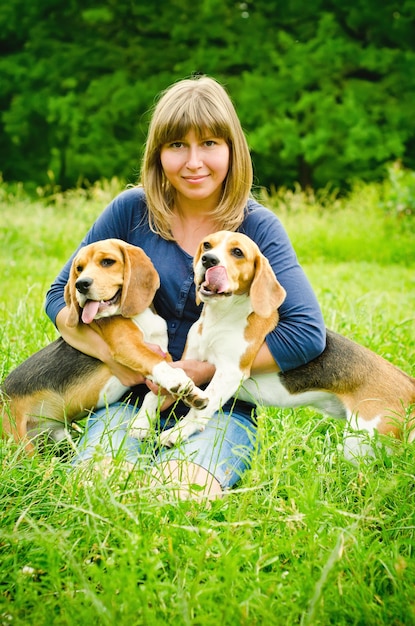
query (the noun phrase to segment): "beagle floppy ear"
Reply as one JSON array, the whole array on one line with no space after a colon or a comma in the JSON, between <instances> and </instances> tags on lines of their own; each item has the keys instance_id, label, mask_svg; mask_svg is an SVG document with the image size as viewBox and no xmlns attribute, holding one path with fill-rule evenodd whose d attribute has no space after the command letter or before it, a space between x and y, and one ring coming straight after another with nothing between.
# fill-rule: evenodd
<instances>
[{"instance_id":1,"label":"beagle floppy ear","mask_svg":"<svg viewBox=\"0 0 415 626\"><path fill-rule=\"evenodd\" d=\"M76 297L76 289L75 284L76 280L75 265L75 258L73 260L70 271L69 278L64 290L64 296L66 304L69 310L68 316L65 324L69 327L74 327L78 325L80 317L81 307L80 307Z\"/></svg>"},{"instance_id":2,"label":"beagle floppy ear","mask_svg":"<svg viewBox=\"0 0 415 626\"><path fill-rule=\"evenodd\" d=\"M120 312L123 317L133 317L142 312L151 305L155 294L160 285L159 276L150 259L143 250L135 246L129 244L125 244L120 248L124 255L124 277L121 298Z\"/></svg>"},{"instance_id":3,"label":"beagle floppy ear","mask_svg":"<svg viewBox=\"0 0 415 626\"><path fill-rule=\"evenodd\" d=\"M195 269L202 255L203 249L203 243L202 241L199 245L194 257L193 263L193 267L195 271ZM199 296L198 291L196 291L196 303L197 305L201 304L201 300Z\"/></svg>"},{"instance_id":4,"label":"beagle floppy ear","mask_svg":"<svg viewBox=\"0 0 415 626\"><path fill-rule=\"evenodd\" d=\"M254 312L263 318L267 318L273 315L286 298L286 291L277 280L267 258L259 253L255 261L255 274L250 290L250 296Z\"/></svg>"}]
</instances>

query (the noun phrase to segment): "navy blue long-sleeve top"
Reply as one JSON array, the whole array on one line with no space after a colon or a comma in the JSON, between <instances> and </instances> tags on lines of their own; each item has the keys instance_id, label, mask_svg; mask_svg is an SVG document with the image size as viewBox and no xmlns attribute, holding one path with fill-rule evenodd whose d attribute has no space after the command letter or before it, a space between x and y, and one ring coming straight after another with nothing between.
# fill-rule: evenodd
<instances>
[{"instance_id":1,"label":"navy blue long-sleeve top","mask_svg":"<svg viewBox=\"0 0 415 626\"><path fill-rule=\"evenodd\" d=\"M190 326L198 319L202 305L197 306L195 300L195 287L193 277L193 257L186 252L174 241L167 241L149 229L145 191L137 186L122 192L107 206L86 235L79 247L108 238L118 238L143 249L151 259L160 277L161 284L154 301L155 310L166 320L168 326L169 350L175 361L181 358ZM238 230L256 242L262 252L268 259L279 281L288 294L279 311L280 320L274 331L267 336L266 342L275 360L283 371L295 368L317 357L324 350L326 334L322 314L314 293L298 261L285 229L275 214L253 200L249 200L246 208L244 221ZM57 313L65 306L64 288L68 280L72 256L51 286L46 297L46 313L55 324Z\"/></svg>"}]
</instances>

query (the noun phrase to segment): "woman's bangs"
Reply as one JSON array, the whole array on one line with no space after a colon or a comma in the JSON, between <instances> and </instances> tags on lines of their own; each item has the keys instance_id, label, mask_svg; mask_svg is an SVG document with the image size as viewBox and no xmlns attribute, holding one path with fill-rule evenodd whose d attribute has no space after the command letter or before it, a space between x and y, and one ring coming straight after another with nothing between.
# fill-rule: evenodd
<instances>
[{"instance_id":1,"label":"woman's bangs","mask_svg":"<svg viewBox=\"0 0 415 626\"><path fill-rule=\"evenodd\" d=\"M213 117L210 105L200 100L194 102L191 100L176 110L171 111L159 133L159 145L161 145L182 139L187 135L189 131L194 130L198 139L210 136L224 139L228 141L230 135L228 123L223 119L219 119L218 111L215 111L218 116Z\"/></svg>"}]
</instances>

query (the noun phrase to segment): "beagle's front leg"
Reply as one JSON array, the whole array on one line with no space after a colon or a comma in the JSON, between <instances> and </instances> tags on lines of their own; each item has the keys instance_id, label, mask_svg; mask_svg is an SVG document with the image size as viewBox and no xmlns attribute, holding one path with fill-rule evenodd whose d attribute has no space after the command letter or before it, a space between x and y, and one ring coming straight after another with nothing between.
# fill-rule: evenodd
<instances>
[{"instance_id":1,"label":"beagle's front leg","mask_svg":"<svg viewBox=\"0 0 415 626\"><path fill-rule=\"evenodd\" d=\"M153 373L147 377L166 390L177 399L180 399L189 407L201 409L208 405L208 396L206 392L199 389L181 368L173 368L169 364L162 361L153 368ZM165 396L156 394L149 392L145 396L142 404L130 427L130 435L138 439L143 439L147 437L156 419L159 408L164 402Z\"/></svg>"},{"instance_id":2,"label":"beagle's front leg","mask_svg":"<svg viewBox=\"0 0 415 626\"><path fill-rule=\"evenodd\" d=\"M214 376L205 391L209 399L208 404L205 409L191 409L188 414L184 417L172 428L163 432L160 436L160 441L161 445L169 447L187 439L193 434L204 430L211 417L233 396L236 394L245 377L238 367L237 369L234 363L224 363L220 369L217 368Z\"/></svg>"},{"instance_id":3,"label":"beagle's front leg","mask_svg":"<svg viewBox=\"0 0 415 626\"><path fill-rule=\"evenodd\" d=\"M188 406L202 408L207 405L207 398L203 390L199 389L181 368L174 368L169 365L167 360L154 351L144 342L143 333L131 319L123 318L118 316L111 318L102 318L93 323L94 327L105 340L109 347L114 360L140 373L166 390L177 398L181 398Z\"/></svg>"},{"instance_id":4,"label":"beagle's front leg","mask_svg":"<svg viewBox=\"0 0 415 626\"><path fill-rule=\"evenodd\" d=\"M138 412L135 416L130 426L130 435L135 438L141 440L146 438L149 434L153 425L156 420L157 412L163 403L165 396L159 396L150 391L145 396L142 404Z\"/></svg>"}]
</instances>

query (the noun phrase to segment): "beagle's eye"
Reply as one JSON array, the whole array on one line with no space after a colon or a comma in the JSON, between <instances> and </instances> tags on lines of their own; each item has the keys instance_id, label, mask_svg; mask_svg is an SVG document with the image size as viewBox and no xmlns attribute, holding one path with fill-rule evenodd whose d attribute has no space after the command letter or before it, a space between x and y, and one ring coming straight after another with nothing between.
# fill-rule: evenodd
<instances>
[{"instance_id":1,"label":"beagle's eye","mask_svg":"<svg viewBox=\"0 0 415 626\"><path fill-rule=\"evenodd\" d=\"M203 249L205 250L209 250L213 247L212 246L209 242L205 241L204 243L203 241Z\"/></svg>"},{"instance_id":2,"label":"beagle's eye","mask_svg":"<svg viewBox=\"0 0 415 626\"><path fill-rule=\"evenodd\" d=\"M75 268L77 273L81 273L83 270L83 266L81 265L77 265Z\"/></svg>"},{"instance_id":3,"label":"beagle's eye","mask_svg":"<svg viewBox=\"0 0 415 626\"><path fill-rule=\"evenodd\" d=\"M231 252L231 254L237 258L244 258L244 254L242 250L239 248L233 248Z\"/></svg>"},{"instance_id":4,"label":"beagle's eye","mask_svg":"<svg viewBox=\"0 0 415 626\"><path fill-rule=\"evenodd\" d=\"M102 267L110 267L116 263L117 262L113 259L109 258L103 258L100 263Z\"/></svg>"}]
</instances>

